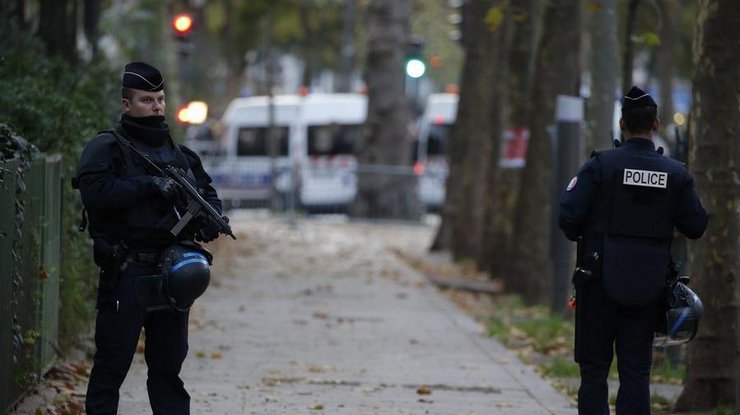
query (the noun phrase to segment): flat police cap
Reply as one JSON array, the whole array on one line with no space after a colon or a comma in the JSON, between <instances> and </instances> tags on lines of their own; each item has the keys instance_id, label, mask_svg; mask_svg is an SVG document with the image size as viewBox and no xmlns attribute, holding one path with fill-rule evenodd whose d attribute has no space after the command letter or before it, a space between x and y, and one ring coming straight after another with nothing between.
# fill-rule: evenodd
<instances>
[{"instance_id":1,"label":"flat police cap","mask_svg":"<svg viewBox=\"0 0 740 415\"><path fill-rule=\"evenodd\" d=\"M164 89L164 80L159 70L148 64L141 62L131 62L125 66L122 81L122 86L128 88L152 92L160 91Z\"/></svg>"},{"instance_id":2,"label":"flat police cap","mask_svg":"<svg viewBox=\"0 0 740 415\"><path fill-rule=\"evenodd\" d=\"M633 86L622 99L622 111L638 108L647 107L657 107L657 105L651 96L640 88Z\"/></svg>"}]
</instances>

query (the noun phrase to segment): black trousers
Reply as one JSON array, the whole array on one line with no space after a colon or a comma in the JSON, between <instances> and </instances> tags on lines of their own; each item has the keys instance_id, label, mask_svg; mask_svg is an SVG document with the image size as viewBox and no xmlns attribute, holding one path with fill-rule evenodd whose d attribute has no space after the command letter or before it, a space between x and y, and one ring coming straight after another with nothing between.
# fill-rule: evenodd
<instances>
[{"instance_id":1,"label":"black trousers","mask_svg":"<svg viewBox=\"0 0 740 415\"><path fill-rule=\"evenodd\" d=\"M601 280L582 282L577 288L576 331L575 357L580 367L581 382L578 394L578 415L609 415L607 379L615 350L617 355L617 361L620 384L616 402L616 414L621 415L650 415L650 373L652 361L652 344L655 327L662 309L660 300L643 307L623 307L614 302L607 294Z\"/></svg>"},{"instance_id":2,"label":"black trousers","mask_svg":"<svg viewBox=\"0 0 740 415\"><path fill-rule=\"evenodd\" d=\"M135 281L138 276L156 274L156 266L151 264L129 263L121 273L115 286L110 288L100 285L98 292L98 310L95 335L96 350L86 398L86 410L88 415L116 415L118 410L119 390L131 365L142 327L145 331L145 357L148 368L147 390L154 415L188 415L190 398L179 375L188 350L188 313L169 310L146 312L137 301L135 293Z\"/></svg>"}]
</instances>

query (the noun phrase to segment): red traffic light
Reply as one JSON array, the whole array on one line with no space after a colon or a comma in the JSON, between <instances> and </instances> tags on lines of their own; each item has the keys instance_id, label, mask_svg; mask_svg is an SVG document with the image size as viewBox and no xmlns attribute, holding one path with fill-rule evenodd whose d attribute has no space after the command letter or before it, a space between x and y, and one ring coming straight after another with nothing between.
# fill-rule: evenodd
<instances>
[{"instance_id":1,"label":"red traffic light","mask_svg":"<svg viewBox=\"0 0 740 415\"><path fill-rule=\"evenodd\" d=\"M176 34L180 36L184 36L188 34L192 30L193 26L193 20L190 14L186 13L181 13L176 15L173 19L172 24Z\"/></svg>"}]
</instances>

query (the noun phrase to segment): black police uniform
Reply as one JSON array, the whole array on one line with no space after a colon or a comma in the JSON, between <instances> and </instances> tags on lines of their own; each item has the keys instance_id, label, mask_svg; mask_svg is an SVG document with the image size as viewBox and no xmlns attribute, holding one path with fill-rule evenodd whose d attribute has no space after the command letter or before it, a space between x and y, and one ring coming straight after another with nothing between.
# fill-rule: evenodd
<instances>
[{"instance_id":1,"label":"black police uniform","mask_svg":"<svg viewBox=\"0 0 740 415\"><path fill-rule=\"evenodd\" d=\"M216 210L221 212L221 203L197 155L186 147L177 145L170 138L165 124L158 130L161 140L140 139L151 127L137 124L138 119L124 115L114 131L102 132L88 144L82 155L76 180L89 218L89 231L94 241L96 263L102 267L98 292L95 342L97 347L87 393L86 410L89 415L117 413L119 390L131 364L142 326L146 333L145 356L148 367L147 389L154 414L189 414L189 396L178 374L188 351L188 313L171 310L146 312L136 299L135 282L139 276L158 274L159 259L162 251L177 240L193 239L195 230L188 228L175 239L169 231L177 221L174 203L158 194L152 182L152 172L147 170L143 160L118 140L127 140L161 166L173 165L184 171L187 179Z\"/></svg>"},{"instance_id":2,"label":"black police uniform","mask_svg":"<svg viewBox=\"0 0 740 415\"><path fill-rule=\"evenodd\" d=\"M619 147L594 154L571 181L561 198L560 227L571 241L579 240L579 266L586 270L575 279L577 300L576 323L575 359L580 365L581 385L578 395L579 414L609 414L607 378L615 349L617 354L620 386L617 398L617 413L633 415L650 414L649 376L652 360L653 333L661 311L674 227L691 239L703 235L707 222L706 214L694 191L693 181L683 165L658 153L652 141L644 138L631 138Z\"/></svg>"}]
</instances>

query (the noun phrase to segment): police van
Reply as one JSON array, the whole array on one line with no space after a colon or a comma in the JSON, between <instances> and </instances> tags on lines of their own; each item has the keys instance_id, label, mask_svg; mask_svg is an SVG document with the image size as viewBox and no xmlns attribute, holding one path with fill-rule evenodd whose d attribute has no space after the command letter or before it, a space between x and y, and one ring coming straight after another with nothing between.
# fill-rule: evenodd
<instances>
[{"instance_id":1,"label":"police van","mask_svg":"<svg viewBox=\"0 0 740 415\"><path fill-rule=\"evenodd\" d=\"M219 155L209 170L221 197L229 206L247 206L264 205L271 199L274 175L276 189L282 196L295 195L298 203L307 208L327 206L345 206L352 201L356 193L356 161L353 155L354 144L360 137L367 114L367 96L359 94L310 94L304 95L281 95L271 98L264 96L237 98L230 103L221 119L222 135L219 144ZM271 117L278 148L278 156L273 160L270 156L268 134Z\"/></svg>"},{"instance_id":2,"label":"police van","mask_svg":"<svg viewBox=\"0 0 740 415\"><path fill-rule=\"evenodd\" d=\"M418 191L421 203L426 207L433 210L441 206L445 198L445 189L448 172L447 152L448 152L450 130L456 119L458 95L451 93L437 93L428 95L424 111L418 122L419 136L415 159L414 171L419 177L419 187Z\"/></svg>"},{"instance_id":3,"label":"police van","mask_svg":"<svg viewBox=\"0 0 740 415\"><path fill-rule=\"evenodd\" d=\"M435 93L428 96L424 112L418 122L419 138L415 154L415 161L414 170L419 176L419 195L422 202L428 208L435 209L441 206L445 198L445 190L448 167L447 157L449 146L449 137L451 129L455 122L457 113L458 95L451 93ZM513 127L506 130L502 138L500 166L504 168L519 168L524 167L529 138L529 130L525 127ZM621 101L617 100L615 104L612 131L613 137L619 138L621 134L619 127L619 120L621 116ZM653 134L653 140L656 147L663 147L664 155L671 157L670 144L658 134Z\"/></svg>"}]
</instances>

